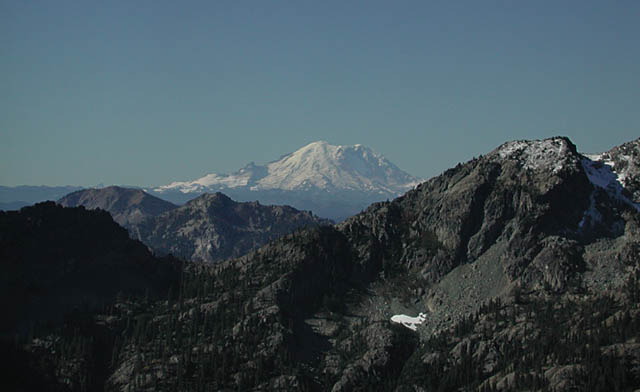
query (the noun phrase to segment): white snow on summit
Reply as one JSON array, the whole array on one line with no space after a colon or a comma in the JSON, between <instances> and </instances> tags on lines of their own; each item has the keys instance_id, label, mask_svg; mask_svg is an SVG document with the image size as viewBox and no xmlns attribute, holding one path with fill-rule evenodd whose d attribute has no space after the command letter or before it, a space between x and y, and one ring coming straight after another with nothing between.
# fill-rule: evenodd
<instances>
[{"instance_id":1,"label":"white snow on summit","mask_svg":"<svg viewBox=\"0 0 640 392\"><path fill-rule=\"evenodd\" d=\"M563 168L569 147L568 142L563 138L556 137L548 139L531 141L516 141L508 142L495 149L494 154L498 154L503 159L514 159L520 161L525 169L542 169L547 168L556 173Z\"/></svg>"},{"instance_id":2,"label":"white snow on summit","mask_svg":"<svg viewBox=\"0 0 640 392\"><path fill-rule=\"evenodd\" d=\"M409 189L408 184L413 184L416 179L403 172L383 157L370 149L359 144L352 146L337 146L321 141L309 144L295 152L267 165L268 175L258 181L257 187L261 189L281 189L292 190L313 187L324 189L330 188L373 191L380 190L392 193Z\"/></svg>"}]
</instances>

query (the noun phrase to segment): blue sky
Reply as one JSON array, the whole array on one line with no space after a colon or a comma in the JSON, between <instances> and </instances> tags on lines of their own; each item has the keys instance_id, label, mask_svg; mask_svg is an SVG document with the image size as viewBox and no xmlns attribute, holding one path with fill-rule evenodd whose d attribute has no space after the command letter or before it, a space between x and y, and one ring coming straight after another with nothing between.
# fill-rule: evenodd
<instances>
[{"instance_id":1,"label":"blue sky","mask_svg":"<svg viewBox=\"0 0 640 392\"><path fill-rule=\"evenodd\" d=\"M211 172L229 173L252 161L263 164L317 139L336 144L364 144L379 152L411 174L427 178L492 149L507 140L567 135L585 152L599 152L640 136L640 2L636 1L288 1L0 1L0 185L93 185L98 184L161 185L176 180L190 180Z\"/></svg>"}]
</instances>

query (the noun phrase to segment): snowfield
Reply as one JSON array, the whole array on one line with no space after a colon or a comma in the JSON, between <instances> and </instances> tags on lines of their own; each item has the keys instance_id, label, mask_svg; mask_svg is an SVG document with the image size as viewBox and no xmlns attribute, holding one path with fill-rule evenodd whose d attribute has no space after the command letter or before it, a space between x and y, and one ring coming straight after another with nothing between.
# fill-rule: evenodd
<instances>
[{"instance_id":1,"label":"snowfield","mask_svg":"<svg viewBox=\"0 0 640 392\"><path fill-rule=\"evenodd\" d=\"M395 315L391 317L391 322L398 323L414 331L417 331L417 326L422 324L426 319L426 315L423 313L419 313L418 317L413 317L402 314L403 315Z\"/></svg>"}]
</instances>

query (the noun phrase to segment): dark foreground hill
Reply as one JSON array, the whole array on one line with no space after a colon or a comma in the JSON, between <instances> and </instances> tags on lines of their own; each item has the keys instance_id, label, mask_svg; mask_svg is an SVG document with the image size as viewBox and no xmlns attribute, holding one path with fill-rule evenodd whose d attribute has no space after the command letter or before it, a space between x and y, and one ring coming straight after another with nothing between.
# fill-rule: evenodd
<instances>
[{"instance_id":1,"label":"dark foreground hill","mask_svg":"<svg viewBox=\"0 0 640 392\"><path fill-rule=\"evenodd\" d=\"M18 211L0 212L0 265L2 280L0 299L5 317L0 329L3 336L26 332L37 322L60 321L65 313L77 309L95 309L114 302L118 293L126 296L135 295L147 295L151 297L166 297L169 288L179 280L180 263L171 258L161 259L154 258L142 243L130 239L126 231L112 220L110 215L103 211L89 211L82 208L64 208L52 202L44 202Z\"/></svg>"},{"instance_id":2,"label":"dark foreground hill","mask_svg":"<svg viewBox=\"0 0 640 392\"><path fill-rule=\"evenodd\" d=\"M307 390L316 391L393 390L397 391L464 390L633 390L640 387L640 291L640 214L631 192L610 165L582 156L567 138L556 138L539 141L509 142L484 156L451 169L392 202L380 203L334 227L328 226L296 231L240 258L215 265L188 264L178 294L167 301L121 300L107 312L93 315L82 328L49 331L20 347L49 361L49 373L73 390L84 390L83 381L104 373L105 390ZM389 321L393 314L426 312L426 321L414 331ZM89 342L94 328L115 337L112 345L101 347ZM74 341L86 341L87 350L69 350ZM91 361L98 352L111 359L108 363ZM93 364L73 367L72 363Z\"/></svg>"},{"instance_id":3,"label":"dark foreground hill","mask_svg":"<svg viewBox=\"0 0 640 392\"><path fill-rule=\"evenodd\" d=\"M0 343L2 351L3 390L68 390L63 384L59 384L51 364L47 359L14 345L14 339L23 339L29 336L44 336L61 330L76 337L73 348L66 346L63 355L73 357L75 350L90 350L92 354L91 366L71 359L67 364L72 368L91 372L91 379L83 378L84 390L95 390L96 386L104 384L104 350L113 345L114 336L93 325L91 338L83 341L76 331L88 323L93 324L93 315L129 297L143 298L149 301L166 298L170 290L178 291L182 263L172 258L155 259L142 243L130 239L126 231L111 219L106 211L88 211L83 208L64 208L52 202L44 202L18 211L0 212L0 304L3 316L0 325Z\"/></svg>"}]
</instances>

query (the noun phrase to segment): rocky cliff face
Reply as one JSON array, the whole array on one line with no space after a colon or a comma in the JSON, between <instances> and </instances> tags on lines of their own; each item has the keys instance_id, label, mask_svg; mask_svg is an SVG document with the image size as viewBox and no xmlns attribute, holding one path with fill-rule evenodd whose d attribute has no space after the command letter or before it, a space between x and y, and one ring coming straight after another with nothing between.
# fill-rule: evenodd
<instances>
[{"instance_id":1,"label":"rocky cliff face","mask_svg":"<svg viewBox=\"0 0 640 392\"><path fill-rule=\"evenodd\" d=\"M330 223L329 221L317 218L309 212L299 211L287 206L265 206L255 202L237 203L221 193L203 195L174 210L144 220L130 227L130 232L160 255L172 254L190 261L213 262L232 257L238 257L278 237L300 228Z\"/></svg>"},{"instance_id":2,"label":"rocky cliff face","mask_svg":"<svg viewBox=\"0 0 640 392\"><path fill-rule=\"evenodd\" d=\"M139 189L126 188L114 186L104 188L84 189L69 194L58 200L58 204L67 207L74 207L83 206L88 209L101 209L109 212L115 221L126 228L138 223L148 217L156 216L164 212L177 208L174 204L150 195Z\"/></svg>"},{"instance_id":3,"label":"rocky cliff face","mask_svg":"<svg viewBox=\"0 0 640 392\"><path fill-rule=\"evenodd\" d=\"M373 234L363 243L356 242L356 247L363 250L381 248L394 251L390 258L394 262L416 272L419 277L430 283L436 282L455 267L476 262L489 252L494 260L499 259L510 281L520 280L524 283L543 281L533 278L545 265L535 266L534 259L553 249L569 248L590 231L580 225L587 210L593 186L585 175L580 156L568 139L558 138L539 142L507 143L486 156L449 170L442 175L422 184L416 189L390 203L377 204L340 225L340 230L346 233L367 232ZM566 269L580 268L574 257L568 257ZM553 286L561 290L564 278L556 276ZM597 229L611 234L616 228L600 225Z\"/></svg>"}]
</instances>

